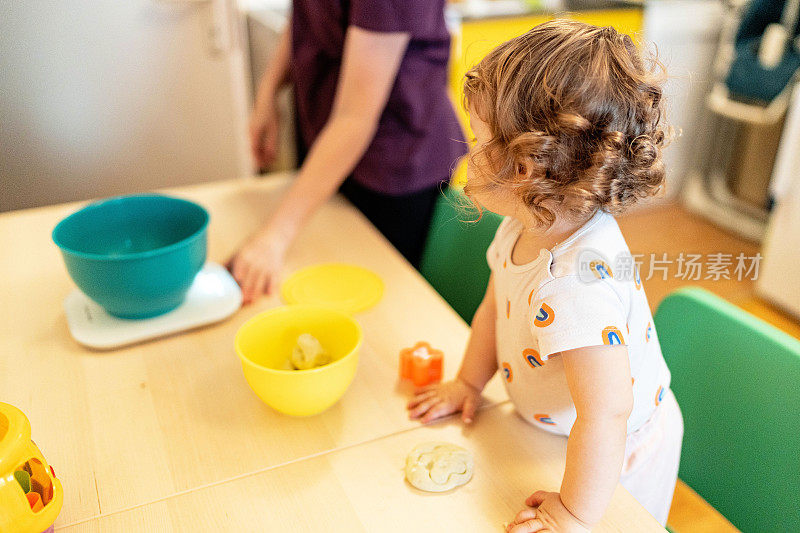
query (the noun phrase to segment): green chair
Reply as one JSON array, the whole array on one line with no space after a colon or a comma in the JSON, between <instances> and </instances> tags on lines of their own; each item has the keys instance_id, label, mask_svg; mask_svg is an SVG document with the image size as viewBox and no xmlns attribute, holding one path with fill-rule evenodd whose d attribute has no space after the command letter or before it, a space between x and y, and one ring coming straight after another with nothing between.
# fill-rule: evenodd
<instances>
[{"instance_id":1,"label":"green chair","mask_svg":"<svg viewBox=\"0 0 800 533\"><path fill-rule=\"evenodd\" d=\"M660 304L655 317L656 328L665 358L672 374L672 387L683 412L685 428L679 476L738 528L745 532L800 532L800 342L748 313L702 289L686 288L672 293Z\"/></svg>"},{"instance_id":2,"label":"green chair","mask_svg":"<svg viewBox=\"0 0 800 533\"><path fill-rule=\"evenodd\" d=\"M463 192L454 188L448 188L439 199L435 208L428 237L421 262L420 271L426 279L466 322L470 322L482 299L488 282L490 271L485 258L486 250L491 242L502 217L486 210L478 222L470 222L472 214L460 207L466 204Z\"/></svg>"}]
</instances>

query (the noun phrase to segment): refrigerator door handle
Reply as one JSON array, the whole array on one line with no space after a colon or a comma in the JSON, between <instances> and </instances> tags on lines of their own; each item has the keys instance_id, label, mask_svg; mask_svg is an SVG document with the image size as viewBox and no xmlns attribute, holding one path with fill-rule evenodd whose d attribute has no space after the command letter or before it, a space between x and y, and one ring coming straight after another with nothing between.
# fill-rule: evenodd
<instances>
[{"instance_id":1,"label":"refrigerator door handle","mask_svg":"<svg viewBox=\"0 0 800 533\"><path fill-rule=\"evenodd\" d=\"M223 54L227 53L231 50L232 44L231 10L233 7L228 0L204 0L211 2L211 9L212 13L211 20L211 26L209 30L212 51L219 54Z\"/></svg>"},{"instance_id":2,"label":"refrigerator door handle","mask_svg":"<svg viewBox=\"0 0 800 533\"><path fill-rule=\"evenodd\" d=\"M217 54L224 54L230 51L231 47L231 22L229 14L231 7L228 3L228 0L153 0L158 3L168 5L192 5L211 4L211 19L208 31L208 35L211 52Z\"/></svg>"}]
</instances>

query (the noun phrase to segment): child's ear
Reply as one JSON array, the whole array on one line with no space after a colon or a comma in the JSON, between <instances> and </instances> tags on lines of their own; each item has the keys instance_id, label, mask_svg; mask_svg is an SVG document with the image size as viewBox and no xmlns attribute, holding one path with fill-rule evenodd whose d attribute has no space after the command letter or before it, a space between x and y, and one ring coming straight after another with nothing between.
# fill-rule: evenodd
<instances>
[{"instance_id":1,"label":"child's ear","mask_svg":"<svg viewBox=\"0 0 800 533\"><path fill-rule=\"evenodd\" d=\"M531 177L533 168L532 167L532 160L518 160L516 164L516 170L517 178L521 180L529 179Z\"/></svg>"}]
</instances>

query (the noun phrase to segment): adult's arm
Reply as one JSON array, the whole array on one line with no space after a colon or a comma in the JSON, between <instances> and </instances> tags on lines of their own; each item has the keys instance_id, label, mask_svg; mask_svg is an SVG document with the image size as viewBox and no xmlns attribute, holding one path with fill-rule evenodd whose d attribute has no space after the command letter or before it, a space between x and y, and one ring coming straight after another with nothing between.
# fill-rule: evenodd
<instances>
[{"instance_id":1,"label":"adult's arm","mask_svg":"<svg viewBox=\"0 0 800 533\"><path fill-rule=\"evenodd\" d=\"M245 302L251 301L263 292L271 290L287 249L301 228L317 209L331 197L360 160L373 138L410 38L407 32L372 32L351 25L346 32L341 72L330 118L313 145L293 184L266 226L259 231L235 257L232 266L234 276L242 287Z\"/></svg>"}]
</instances>

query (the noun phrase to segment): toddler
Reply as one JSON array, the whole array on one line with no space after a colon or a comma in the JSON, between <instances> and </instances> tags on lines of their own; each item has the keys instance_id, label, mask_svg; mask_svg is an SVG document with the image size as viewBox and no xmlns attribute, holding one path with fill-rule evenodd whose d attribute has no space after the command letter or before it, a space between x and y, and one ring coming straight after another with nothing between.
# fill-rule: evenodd
<instances>
[{"instance_id":1,"label":"toddler","mask_svg":"<svg viewBox=\"0 0 800 533\"><path fill-rule=\"evenodd\" d=\"M472 422L482 389L499 368L509 395L521 417L543 430L568 437L566 468L559 493L534 491L507 530L516 533L540 531L587 531L602 518L618 481L663 525L666 521L677 476L683 429L682 415L670 388L670 373L664 362L639 274L613 215L658 192L665 175L660 153L665 141L660 87L630 37L614 30L566 20L553 20L495 48L465 76L465 100L476 141L470 155L466 194L479 206L506 216L486 254L492 273L485 296L473 319L471 336L457 379L419 391L409 405L410 416L426 422L461 410L465 423Z\"/></svg>"}]
</instances>

